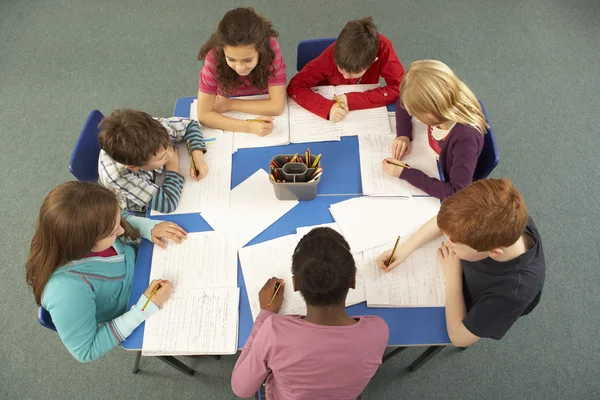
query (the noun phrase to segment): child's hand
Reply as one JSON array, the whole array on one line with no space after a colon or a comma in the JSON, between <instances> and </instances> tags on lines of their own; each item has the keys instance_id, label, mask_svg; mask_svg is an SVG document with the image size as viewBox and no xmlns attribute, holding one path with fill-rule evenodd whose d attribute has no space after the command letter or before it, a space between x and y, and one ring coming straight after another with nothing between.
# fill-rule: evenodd
<instances>
[{"instance_id":1,"label":"child's hand","mask_svg":"<svg viewBox=\"0 0 600 400\"><path fill-rule=\"evenodd\" d=\"M342 104L341 108L336 102L331 108L329 114L329 119L334 122L341 122L345 117L349 111L346 106Z\"/></svg>"},{"instance_id":2,"label":"child's hand","mask_svg":"<svg viewBox=\"0 0 600 400\"><path fill-rule=\"evenodd\" d=\"M343 108L347 111L349 111L349 107L347 97L345 94L341 94L336 96L337 100L342 104Z\"/></svg>"},{"instance_id":3,"label":"child's hand","mask_svg":"<svg viewBox=\"0 0 600 400\"><path fill-rule=\"evenodd\" d=\"M167 150L167 161L165 165L166 170L169 171L179 172L179 159L178 148L174 146L170 146Z\"/></svg>"},{"instance_id":4,"label":"child's hand","mask_svg":"<svg viewBox=\"0 0 600 400\"><path fill-rule=\"evenodd\" d=\"M168 222L164 221L154 226L151 233L152 242L162 248L166 250L166 244L164 241L165 239L169 239L174 241L178 243L181 243L183 239L187 239L187 232L178 225L172 222Z\"/></svg>"},{"instance_id":5,"label":"child's hand","mask_svg":"<svg viewBox=\"0 0 600 400\"><path fill-rule=\"evenodd\" d=\"M193 162L190 165L190 176L199 181L200 180L207 176L208 170L208 166L204 160L203 152L199 150L194 150L192 153ZM196 175L196 168L198 173Z\"/></svg>"},{"instance_id":6,"label":"child's hand","mask_svg":"<svg viewBox=\"0 0 600 400\"><path fill-rule=\"evenodd\" d=\"M215 111L219 113L223 113L227 112L232 110L231 109L229 98L218 95L215 97L214 106L214 111Z\"/></svg>"},{"instance_id":7,"label":"child's hand","mask_svg":"<svg viewBox=\"0 0 600 400\"><path fill-rule=\"evenodd\" d=\"M396 250L395 254L389 265L386 264L390 258L392 251L392 249L387 250L377 257L376 262L378 267L386 272L388 272L394 269L403 262L404 262L407 257L407 255L403 252L401 247Z\"/></svg>"},{"instance_id":8,"label":"child's hand","mask_svg":"<svg viewBox=\"0 0 600 400\"><path fill-rule=\"evenodd\" d=\"M283 303L284 283L283 279L279 279L274 277L267 281L259 293L259 301L261 309L271 311L275 313L278 313ZM282 284L277 293L277 294L272 301L269 307L269 303L273 297L277 283Z\"/></svg>"},{"instance_id":9,"label":"child's hand","mask_svg":"<svg viewBox=\"0 0 600 400\"><path fill-rule=\"evenodd\" d=\"M274 127L273 121L274 119L273 117L265 116L261 116L255 119L264 121L268 121L266 122L248 121L249 125L249 132L253 133L261 137L269 135L272 131Z\"/></svg>"},{"instance_id":10,"label":"child's hand","mask_svg":"<svg viewBox=\"0 0 600 400\"><path fill-rule=\"evenodd\" d=\"M446 279L452 279L450 278L460 279L461 277L462 271L460 259L457 257L453 250L449 248L443 243L440 249L438 249L437 256L440 263Z\"/></svg>"},{"instance_id":11,"label":"child's hand","mask_svg":"<svg viewBox=\"0 0 600 400\"><path fill-rule=\"evenodd\" d=\"M411 149L411 143L408 137L401 136L396 138L392 142L392 152L393 156L396 160L400 160L403 156L410 153Z\"/></svg>"},{"instance_id":12,"label":"child's hand","mask_svg":"<svg viewBox=\"0 0 600 400\"><path fill-rule=\"evenodd\" d=\"M144 293L147 298L150 298L152 292L157 285L160 285L160 287L151 299L150 301L156 305L156 306L161 307L169 298L172 292L173 287L171 283L167 280L153 280L148 287Z\"/></svg>"},{"instance_id":13,"label":"child's hand","mask_svg":"<svg viewBox=\"0 0 600 400\"><path fill-rule=\"evenodd\" d=\"M390 175L391 176L399 178L401 175L404 168L400 166L398 166L388 162L387 160L394 161L394 159L384 159L382 163L382 166L386 174Z\"/></svg>"}]
</instances>

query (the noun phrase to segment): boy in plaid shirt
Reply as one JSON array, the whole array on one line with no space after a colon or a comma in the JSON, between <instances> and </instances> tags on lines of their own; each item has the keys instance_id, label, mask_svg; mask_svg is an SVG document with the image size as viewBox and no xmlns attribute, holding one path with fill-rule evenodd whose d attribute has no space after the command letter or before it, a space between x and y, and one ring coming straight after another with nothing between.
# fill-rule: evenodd
<instances>
[{"instance_id":1,"label":"boy in plaid shirt","mask_svg":"<svg viewBox=\"0 0 600 400\"><path fill-rule=\"evenodd\" d=\"M100 126L102 130L98 138L101 149L98 167L99 181L103 186L119 191L121 208L138 214L146 212L147 207L165 213L173 212L177 207L183 187L184 178L179 172L178 150L172 143L188 141L192 151L192 157L198 174L190 164L190 175L198 180L204 178L209 170L204 158L206 146L197 121L179 117L165 118L153 118L148 114L138 110L123 109L114 111L101 122ZM157 174L162 174L164 178L162 185L156 184Z\"/></svg>"}]
</instances>

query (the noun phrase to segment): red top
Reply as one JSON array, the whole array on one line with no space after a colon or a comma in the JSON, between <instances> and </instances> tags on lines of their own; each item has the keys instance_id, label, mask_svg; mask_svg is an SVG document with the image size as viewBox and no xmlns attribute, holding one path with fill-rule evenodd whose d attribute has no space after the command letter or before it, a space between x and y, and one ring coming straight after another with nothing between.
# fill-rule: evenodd
<instances>
[{"instance_id":1,"label":"red top","mask_svg":"<svg viewBox=\"0 0 600 400\"><path fill-rule=\"evenodd\" d=\"M442 144L447 137L447 136L439 141L434 138L432 134L432 127L428 125L428 142L430 146L437 154L439 156L441 152L441 148Z\"/></svg>"},{"instance_id":2,"label":"red top","mask_svg":"<svg viewBox=\"0 0 600 400\"><path fill-rule=\"evenodd\" d=\"M298 73L292 79L287 88L287 93L301 106L324 119L328 119L329 111L336 101L327 99L311 90L311 87L329 85L349 85L358 83L359 79L345 79L338 69L334 59L335 41L320 55L311 61ZM360 79L361 84L378 84L381 76L385 81L387 86L363 92L346 93L350 111L385 106L396 101L399 96L399 86L404 74L404 69L393 48L391 41L379 33L379 48L376 61L369 67Z\"/></svg>"},{"instance_id":3,"label":"red top","mask_svg":"<svg viewBox=\"0 0 600 400\"><path fill-rule=\"evenodd\" d=\"M83 258L97 257L110 257L118 255L115 249L115 248L111 246L111 247L99 252L91 252L84 256Z\"/></svg>"}]
</instances>

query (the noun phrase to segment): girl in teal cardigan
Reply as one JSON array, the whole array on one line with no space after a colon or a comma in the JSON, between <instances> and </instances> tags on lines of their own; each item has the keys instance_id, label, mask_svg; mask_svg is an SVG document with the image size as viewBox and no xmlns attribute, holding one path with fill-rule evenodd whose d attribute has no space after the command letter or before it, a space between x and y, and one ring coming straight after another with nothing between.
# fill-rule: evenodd
<instances>
[{"instance_id":1,"label":"girl in teal cardigan","mask_svg":"<svg viewBox=\"0 0 600 400\"><path fill-rule=\"evenodd\" d=\"M43 202L26 267L27 282L32 286L36 302L49 311L60 338L74 357L83 363L98 359L127 338L135 328L156 312L169 297L173 287L167 280L154 280L135 305L126 311L133 275L138 244L122 240L120 236L135 240L139 235L165 248L164 238L180 242L188 234L174 223L151 220L122 213L115 193L94 183L82 182L67 182L53 189ZM147 306L141 310L151 291L158 285L158 290Z\"/></svg>"}]
</instances>

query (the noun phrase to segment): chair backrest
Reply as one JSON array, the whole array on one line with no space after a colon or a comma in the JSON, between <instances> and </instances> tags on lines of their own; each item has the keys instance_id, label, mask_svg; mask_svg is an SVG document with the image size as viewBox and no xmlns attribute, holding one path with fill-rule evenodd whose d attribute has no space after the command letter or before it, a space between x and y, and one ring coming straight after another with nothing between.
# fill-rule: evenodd
<instances>
[{"instance_id":1,"label":"chair backrest","mask_svg":"<svg viewBox=\"0 0 600 400\"><path fill-rule=\"evenodd\" d=\"M53 323L52 318L50 314L46 309L39 305L38 310L38 322L44 327L52 330L56 332L56 329L54 324Z\"/></svg>"},{"instance_id":2,"label":"chair backrest","mask_svg":"<svg viewBox=\"0 0 600 400\"><path fill-rule=\"evenodd\" d=\"M487 112L482 102L480 100L479 102L489 127L488 131L484 136L484 142L481 154L480 153L474 173L474 180L486 179L493 170L499 163L499 157L498 150L492 127L488 117Z\"/></svg>"},{"instance_id":3,"label":"chair backrest","mask_svg":"<svg viewBox=\"0 0 600 400\"><path fill-rule=\"evenodd\" d=\"M97 110L93 110L89 115L82 129L70 158L69 167L70 172L80 181L98 181L98 159L100 151L100 147L97 139L100 131L98 127L99 123L104 117L102 113Z\"/></svg>"},{"instance_id":4,"label":"chair backrest","mask_svg":"<svg viewBox=\"0 0 600 400\"><path fill-rule=\"evenodd\" d=\"M322 38L318 39L312 39L306 40L299 42L297 49L297 71L299 71L309 62L318 56L331 44L336 41L336 38Z\"/></svg>"}]
</instances>

